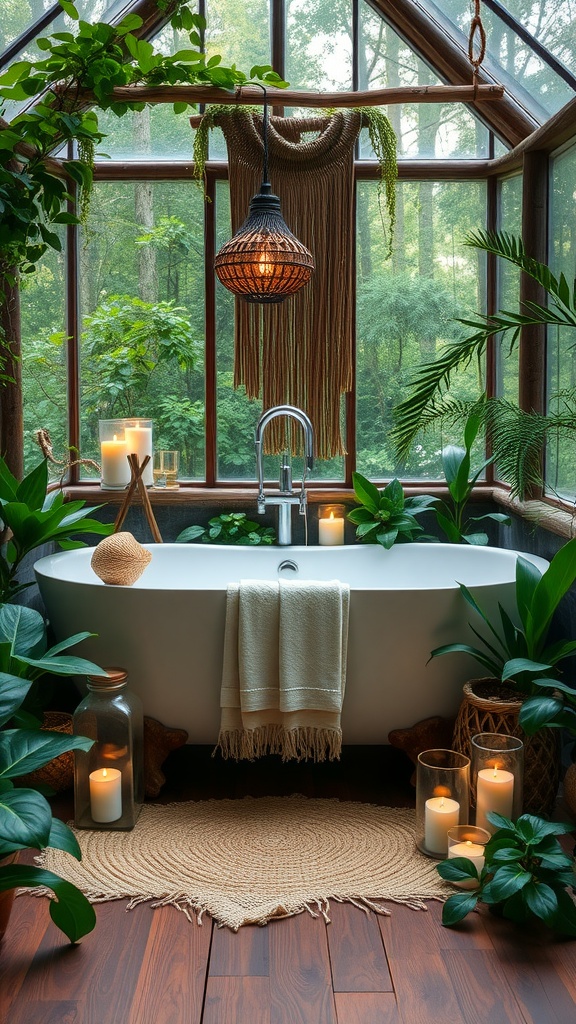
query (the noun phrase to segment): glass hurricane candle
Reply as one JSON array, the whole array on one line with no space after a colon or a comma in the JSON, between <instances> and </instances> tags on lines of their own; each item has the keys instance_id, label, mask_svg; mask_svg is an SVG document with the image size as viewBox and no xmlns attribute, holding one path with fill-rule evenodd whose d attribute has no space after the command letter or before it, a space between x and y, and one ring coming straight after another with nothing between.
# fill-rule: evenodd
<instances>
[{"instance_id":1,"label":"glass hurricane candle","mask_svg":"<svg viewBox=\"0 0 576 1024\"><path fill-rule=\"evenodd\" d=\"M491 810L513 820L522 814L523 790L523 742L518 737L495 733L479 733L471 738L472 764L471 780L476 808L476 825L493 833L497 828L487 820L487 815Z\"/></svg>"},{"instance_id":2,"label":"glass hurricane candle","mask_svg":"<svg viewBox=\"0 0 576 1024\"><path fill-rule=\"evenodd\" d=\"M76 733L94 739L94 743L90 751L78 751L75 757L74 781L75 785L75 824L79 828L129 830L135 825L144 797L143 732L143 714L141 700L127 689L127 673L121 669L108 669L105 675L87 677L88 693L74 713L73 728Z\"/></svg>"},{"instance_id":3,"label":"glass hurricane candle","mask_svg":"<svg viewBox=\"0 0 576 1024\"><path fill-rule=\"evenodd\" d=\"M128 448L125 436L125 421L121 419L110 419L108 420L99 420L99 432L101 463L101 485L102 489L121 490L127 487L131 478L130 466L128 460Z\"/></svg>"},{"instance_id":4,"label":"glass hurricane candle","mask_svg":"<svg viewBox=\"0 0 576 1024\"><path fill-rule=\"evenodd\" d=\"M469 797L469 758L459 752L443 749L433 749L418 754L416 784L416 846L426 855L442 859L448 855L448 830L457 825L466 823L468 819Z\"/></svg>"}]
</instances>

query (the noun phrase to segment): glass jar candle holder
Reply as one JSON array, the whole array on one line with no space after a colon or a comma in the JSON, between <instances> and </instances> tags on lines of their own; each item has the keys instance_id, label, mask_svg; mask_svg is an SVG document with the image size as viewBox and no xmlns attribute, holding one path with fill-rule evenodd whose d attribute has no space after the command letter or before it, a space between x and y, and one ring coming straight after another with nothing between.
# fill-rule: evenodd
<instances>
[{"instance_id":1,"label":"glass jar candle holder","mask_svg":"<svg viewBox=\"0 0 576 1024\"><path fill-rule=\"evenodd\" d=\"M471 778L473 801L476 808L476 825L492 834L497 827L488 821L487 814L492 811L514 820L522 814L523 791L524 750L523 743L518 737L495 733L479 733L471 738L472 765Z\"/></svg>"},{"instance_id":2,"label":"glass jar candle holder","mask_svg":"<svg viewBox=\"0 0 576 1024\"><path fill-rule=\"evenodd\" d=\"M114 830L128 830L134 827L144 799L143 714L141 700L127 689L127 673L121 669L108 669L105 675L87 677L88 693L73 714L73 729L76 734L86 736L95 741L89 751L76 751L74 761L74 801L75 823L78 828Z\"/></svg>"},{"instance_id":3,"label":"glass jar candle holder","mask_svg":"<svg viewBox=\"0 0 576 1024\"><path fill-rule=\"evenodd\" d=\"M459 824L466 824L468 820L469 800L470 759L461 753L445 749L432 749L418 754L416 781L416 844L419 850L429 856L444 860L448 851L448 830Z\"/></svg>"},{"instance_id":4,"label":"glass jar candle holder","mask_svg":"<svg viewBox=\"0 0 576 1024\"><path fill-rule=\"evenodd\" d=\"M128 454L136 454L140 465L146 456L149 456L149 461L142 474L142 480L145 486L153 486L153 423L151 419L140 418L124 419L125 429L125 436Z\"/></svg>"},{"instance_id":5,"label":"glass jar candle holder","mask_svg":"<svg viewBox=\"0 0 576 1024\"><path fill-rule=\"evenodd\" d=\"M128 460L128 448L125 435L125 419L106 419L99 421L99 434L101 461L101 485L102 489L121 490L127 487L131 479L131 472Z\"/></svg>"},{"instance_id":6,"label":"glass jar candle holder","mask_svg":"<svg viewBox=\"0 0 576 1024\"><path fill-rule=\"evenodd\" d=\"M484 866L484 849L490 838L490 834L487 830L471 825L458 825L448 830L447 836L448 840L448 859L464 857L472 862L479 876ZM479 883L473 879L467 879L458 881L452 880L451 884L462 889L476 889Z\"/></svg>"},{"instance_id":7,"label":"glass jar candle holder","mask_svg":"<svg viewBox=\"0 0 576 1024\"><path fill-rule=\"evenodd\" d=\"M320 504L318 510L319 544L325 546L344 545L345 515L345 506L340 504Z\"/></svg>"}]
</instances>

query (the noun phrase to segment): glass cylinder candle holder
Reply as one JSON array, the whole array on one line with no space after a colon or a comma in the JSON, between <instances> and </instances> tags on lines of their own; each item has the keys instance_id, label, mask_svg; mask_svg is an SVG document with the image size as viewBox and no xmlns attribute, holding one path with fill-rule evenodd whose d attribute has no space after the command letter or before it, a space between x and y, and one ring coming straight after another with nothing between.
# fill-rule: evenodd
<instances>
[{"instance_id":1,"label":"glass cylinder candle holder","mask_svg":"<svg viewBox=\"0 0 576 1024\"><path fill-rule=\"evenodd\" d=\"M473 863L479 877L484 865L484 848L490 838L490 834L487 830L470 825L458 825L448 830L447 836L448 840L448 858L465 857ZM471 878L458 881L452 880L451 884L462 889L476 889L479 883Z\"/></svg>"},{"instance_id":2,"label":"glass cylinder candle holder","mask_svg":"<svg viewBox=\"0 0 576 1024\"><path fill-rule=\"evenodd\" d=\"M514 820L522 814L523 791L524 750L523 743L518 737L495 733L479 733L471 738L472 765L471 778L473 801L476 807L476 825L493 834L497 827L488 821L487 814L492 811Z\"/></svg>"},{"instance_id":3,"label":"glass cylinder candle holder","mask_svg":"<svg viewBox=\"0 0 576 1024\"><path fill-rule=\"evenodd\" d=\"M419 850L429 856L442 859L448 855L448 830L459 824L464 824L468 821L470 760L467 756L455 751L443 749L434 749L422 752L418 755L416 781L416 844Z\"/></svg>"},{"instance_id":4,"label":"glass cylinder candle holder","mask_svg":"<svg viewBox=\"0 0 576 1024\"><path fill-rule=\"evenodd\" d=\"M345 516L345 506L340 504L320 504L318 510L319 544L325 546L344 545Z\"/></svg>"},{"instance_id":5,"label":"glass cylinder candle holder","mask_svg":"<svg viewBox=\"0 0 576 1024\"><path fill-rule=\"evenodd\" d=\"M99 421L99 435L101 459L101 485L102 489L121 490L127 487L131 479L131 472L128 460L128 448L125 436L125 419L106 419Z\"/></svg>"},{"instance_id":6,"label":"glass cylinder candle holder","mask_svg":"<svg viewBox=\"0 0 576 1024\"><path fill-rule=\"evenodd\" d=\"M139 418L125 419L125 436L128 454L137 454L139 465L147 455L150 459L142 475L142 480L145 486L153 486L153 423L151 419Z\"/></svg>"},{"instance_id":7,"label":"glass cylinder candle holder","mask_svg":"<svg viewBox=\"0 0 576 1024\"><path fill-rule=\"evenodd\" d=\"M78 828L114 830L129 830L134 827L144 799L143 714L141 700L127 689L127 673L121 669L108 669L105 675L87 677L88 693L73 715L73 731L96 741L89 751L75 751L74 764L74 791L75 823Z\"/></svg>"},{"instance_id":8,"label":"glass cylinder candle holder","mask_svg":"<svg viewBox=\"0 0 576 1024\"><path fill-rule=\"evenodd\" d=\"M179 451L175 450L161 450L155 450L153 462L153 477L155 489L178 489Z\"/></svg>"}]
</instances>

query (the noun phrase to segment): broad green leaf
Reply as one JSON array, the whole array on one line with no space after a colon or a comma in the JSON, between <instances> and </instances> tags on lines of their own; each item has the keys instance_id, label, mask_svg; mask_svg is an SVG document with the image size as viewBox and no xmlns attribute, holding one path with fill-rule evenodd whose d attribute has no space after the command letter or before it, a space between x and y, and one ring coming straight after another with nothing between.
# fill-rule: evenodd
<instances>
[{"instance_id":1,"label":"broad green leaf","mask_svg":"<svg viewBox=\"0 0 576 1024\"><path fill-rule=\"evenodd\" d=\"M70 828L58 818L52 818L50 833L48 843L49 847L62 850L70 854L78 860L81 860L81 851L76 837Z\"/></svg>"},{"instance_id":2,"label":"broad green leaf","mask_svg":"<svg viewBox=\"0 0 576 1024\"><path fill-rule=\"evenodd\" d=\"M436 509L436 516L438 524L448 539L452 543L459 543L461 539L461 534L455 523L447 516L440 511Z\"/></svg>"},{"instance_id":3,"label":"broad green leaf","mask_svg":"<svg viewBox=\"0 0 576 1024\"><path fill-rule=\"evenodd\" d=\"M501 677L503 681L514 678L515 676L524 672L528 672L534 674L542 673L550 669L550 665L533 661L529 659L519 658L515 658L506 662L503 668Z\"/></svg>"},{"instance_id":4,"label":"broad green leaf","mask_svg":"<svg viewBox=\"0 0 576 1024\"><path fill-rule=\"evenodd\" d=\"M473 879L479 883L477 868L471 860L465 857L456 857L440 862L437 866L437 871L443 879L450 881L459 881Z\"/></svg>"},{"instance_id":5,"label":"broad green leaf","mask_svg":"<svg viewBox=\"0 0 576 1024\"><path fill-rule=\"evenodd\" d=\"M373 523L375 522L374 518L374 514L369 511L365 506L359 506L361 507L353 508L347 515L347 519L351 522L357 525L368 522Z\"/></svg>"},{"instance_id":6,"label":"broad green leaf","mask_svg":"<svg viewBox=\"0 0 576 1024\"><path fill-rule=\"evenodd\" d=\"M399 511L403 509L404 505L404 495L402 486L398 478L393 478L383 491L380 500L380 507L387 508L387 501L390 502L393 509Z\"/></svg>"},{"instance_id":7,"label":"broad green leaf","mask_svg":"<svg viewBox=\"0 0 576 1024\"><path fill-rule=\"evenodd\" d=\"M489 538L487 534L482 532L483 533L463 534L463 540L467 543L474 546L487 546Z\"/></svg>"},{"instance_id":8,"label":"broad green leaf","mask_svg":"<svg viewBox=\"0 0 576 1024\"><path fill-rule=\"evenodd\" d=\"M475 413L471 413L467 419L464 428L464 442L466 449L471 450L472 447L477 436L482 422L479 414Z\"/></svg>"},{"instance_id":9,"label":"broad green leaf","mask_svg":"<svg viewBox=\"0 0 576 1024\"><path fill-rule=\"evenodd\" d=\"M558 909L558 901L555 891L550 887L543 883L533 881L524 887L522 895L532 913L543 921L552 926Z\"/></svg>"},{"instance_id":10,"label":"broad green leaf","mask_svg":"<svg viewBox=\"0 0 576 1024\"><path fill-rule=\"evenodd\" d=\"M63 10L72 20L77 21L79 20L79 15L77 10L73 3L68 0L58 0L59 3Z\"/></svg>"},{"instance_id":11,"label":"broad green leaf","mask_svg":"<svg viewBox=\"0 0 576 1024\"><path fill-rule=\"evenodd\" d=\"M561 600L576 580L576 536L561 547L542 576L534 592L532 604L532 611L534 622L534 642L536 646L546 633L552 617Z\"/></svg>"},{"instance_id":12,"label":"broad green leaf","mask_svg":"<svg viewBox=\"0 0 576 1024\"><path fill-rule=\"evenodd\" d=\"M452 493L451 486L456 480L463 461L466 457L466 450L460 446L448 445L442 449L442 463L443 471L451 493Z\"/></svg>"},{"instance_id":13,"label":"broad green leaf","mask_svg":"<svg viewBox=\"0 0 576 1024\"><path fill-rule=\"evenodd\" d=\"M398 536L398 530L392 528L391 530L383 531L376 534L376 541L386 549L390 549L395 542Z\"/></svg>"},{"instance_id":14,"label":"broad green leaf","mask_svg":"<svg viewBox=\"0 0 576 1024\"><path fill-rule=\"evenodd\" d=\"M15 778L38 769L60 754L72 750L78 749L88 751L92 746L94 741L85 737L40 730L15 729L0 731L0 777Z\"/></svg>"},{"instance_id":15,"label":"broad green leaf","mask_svg":"<svg viewBox=\"0 0 576 1024\"><path fill-rule=\"evenodd\" d=\"M537 731L553 722L564 709L564 701L552 697L539 696L530 698L524 702L520 710L519 717L519 723L528 735L534 735Z\"/></svg>"},{"instance_id":16,"label":"broad green leaf","mask_svg":"<svg viewBox=\"0 0 576 1024\"><path fill-rule=\"evenodd\" d=\"M48 843L52 819L51 809L45 798L32 789L16 788L0 795L0 837L5 852L31 847L43 849Z\"/></svg>"},{"instance_id":17,"label":"broad green leaf","mask_svg":"<svg viewBox=\"0 0 576 1024\"><path fill-rule=\"evenodd\" d=\"M0 641L11 643L11 653L16 656L27 654L31 652L40 652L45 649L46 637L46 629L44 619L37 610L20 605L9 605L5 604L0 607Z\"/></svg>"},{"instance_id":18,"label":"broad green leaf","mask_svg":"<svg viewBox=\"0 0 576 1024\"><path fill-rule=\"evenodd\" d=\"M98 665L86 659L70 655L70 656L56 654L54 657L45 656L40 659L35 659L20 657L20 661L29 666L40 669L44 672L51 672L55 674L64 676L101 674L102 670Z\"/></svg>"},{"instance_id":19,"label":"broad green leaf","mask_svg":"<svg viewBox=\"0 0 576 1024\"><path fill-rule=\"evenodd\" d=\"M521 621L525 631L527 631L532 615L532 609L535 590L542 578L542 574L538 568L531 562L518 555L516 565L516 599Z\"/></svg>"},{"instance_id":20,"label":"broad green leaf","mask_svg":"<svg viewBox=\"0 0 576 1024\"><path fill-rule=\"evenodd\" d=\"M483 888L482 899L488 903L500 903L522 889L531 881L531 873L514 864L506 864L497 869L492 878Z\"/></svg>"},{"instance_id":21,"label":"broad green leaf","mask_svg":"<svg viewBox=\"0 0 576 1024\"><path fill-rule=\"evenodd\" d=\"M475 909L478 901L478 895L473 892L463 892L452 895L448 898L444 904L442 910L442 924L448 927L452 926L460 921L470 912Z\"/></svg>"},{"instance_id":22,"label":"broad green leaf","mask_svg":"<svg viewBox=\"0 0 576 1024\"><path fill-rule=\"evenodd\" d=\"M26 504L31 510L41 510L45 499L48 482L48 477L47 460L45 459L22 480L17 489L16 500L21 503Z\"/></svg>"},{"instance_id":23,"label":"broad green leaf","mask_svg":"<svg viewBox=\"0 0 576 1024\"><path fill-rule=\"evenodd\" d=\"M557 934L572 937L576 937L576 906L573 900L566 890L557 890L556 895L558 904L558 908L553 925L554 930Z\"/></svg>"},{"instance_id":24,"label":"broad green leaf","mask_svg":"<svg viewBox=\"0 0 576 1024\"><path fill-rule=\"evenodd\" d=\"M4 725L13 715L16 710L20 707L32 684L32 681L23 679L1 672L0 675L0 726Z\"/></svg>"},{"instance_id":25,"label":"broad green leaf","mask_svg":"<svg viewBox=\"0 0 576 1024\"><path fill-rule=\"evenodd\" d=\"M93 930L97 920L94 909L84 895L70 883L51 872L39 867L15 864L0 868L0 891L22 887L45 887L51 889L58 899L49 901L50 914L57 927L74 943Z\"/></svg>"},{"instance_id":26,"label":"broad green leaf","mask_svg":"<svg viewBox=\"0 0 576 1024\"><path fill-rule=\"evenodd\" d=\"M374 514L379 510L380 502L380 493L376 487L361 474L357 472L353 472L352 479L354 491L359 501Z\"/></svg>"},{"instance_id":27,"label":"broad green leaf","mask_svg":"<svg viewBox=\"0 0 576 1024\"><path fill-rule=\"evenodd\" d=\"M499 672L499 666L483 652L469 645L460 643L454 643L440 646L431 652L430 658L436 657L451 653L460 653L469 655L488 670L491 675L498 676Z\"/></svg>"}]
</instances>

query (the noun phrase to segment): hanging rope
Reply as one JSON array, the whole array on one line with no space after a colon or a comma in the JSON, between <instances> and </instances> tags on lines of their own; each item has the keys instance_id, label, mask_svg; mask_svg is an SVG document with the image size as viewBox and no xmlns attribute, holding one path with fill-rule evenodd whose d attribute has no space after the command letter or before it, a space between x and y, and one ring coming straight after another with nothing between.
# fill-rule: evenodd
<instances>
[{"instance_id":1,"label":"hanging rope","mask_svg":"<svg viewBox=\"0 0 576 1024\"><path fill-rule=\"evenodd\" d=\"M476 99L476 91L478 87L478 80L479 70L485 57L486 47L486 33L482 22L480 10L480 0L474 0L473 8L474 12L470 26L468 45L468 57L473 69L472 82L474 87ZM476 46L478 49L477 55L475 55Z\"/></svg>"}]
</instances>

